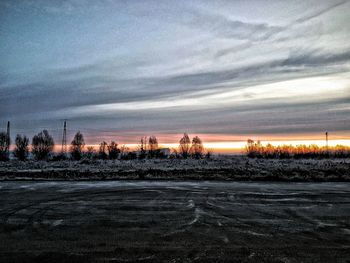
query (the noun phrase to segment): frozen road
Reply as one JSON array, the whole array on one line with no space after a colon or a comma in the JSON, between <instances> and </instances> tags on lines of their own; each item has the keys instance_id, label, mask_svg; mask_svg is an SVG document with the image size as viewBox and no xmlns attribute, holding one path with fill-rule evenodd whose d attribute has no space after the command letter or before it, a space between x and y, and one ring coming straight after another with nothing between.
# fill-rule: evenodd
<instances>
[{"instance_id":1,"label":"frozen road","mask_svg":"<svg viewBox=\"0 0 350 263\"><path fill-rule=\"evenodd\" d=\"M0 262L135 262L309 262L350 262L350 183L277 183L211 182L186 182L98 181L96 182L0 182Z\"/></svg>"}]
</instances>

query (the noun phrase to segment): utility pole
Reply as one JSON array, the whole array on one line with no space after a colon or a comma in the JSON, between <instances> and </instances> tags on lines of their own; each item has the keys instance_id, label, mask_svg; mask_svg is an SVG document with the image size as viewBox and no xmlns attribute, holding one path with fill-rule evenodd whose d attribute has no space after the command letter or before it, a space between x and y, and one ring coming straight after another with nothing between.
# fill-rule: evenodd
<instances>
[{"instance_id":1,"label":"utility pole","mask_svg":"<svg viewBox=\"0 0 350 263\"><path fill-rule=\"evenodd\" d=\"M326 137L326 149L328 153L328 132L325 133Z\"/></svg>"},{"instance_id":2,"label":"utility pole","mask_svg":"<svg viewBox=\"0 0 350 263\"><path fill-rule=\"evenodd\" d=\"M6 143L7 153L9 157L10 147L10 121L8 121L7 126L7 141Z\"/></svg>"},{"instance_id":3,"label":"utility pole","mask_svg":"<svg viewBox=\"0 0 350 263\"><path fill-rule=\"evenodd\" d=\"M62 150L61 148L62 154L66 154L67 152L67 147L66 132L66 120L64 120L63 136L62 137Z\"/></svg>"}]
</instances>

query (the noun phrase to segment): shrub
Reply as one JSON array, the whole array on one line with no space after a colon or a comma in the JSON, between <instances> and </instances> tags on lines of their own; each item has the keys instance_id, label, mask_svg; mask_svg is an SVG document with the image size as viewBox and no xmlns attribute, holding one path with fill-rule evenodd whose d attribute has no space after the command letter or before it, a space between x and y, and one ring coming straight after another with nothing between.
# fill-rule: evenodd
<instances>
[{"instance_id":1,"label":"shrub","mask_svg":"<svg viewBox=\"0 0 350 263\"><path fill-rule=\"evenodd\" d=\"M89 146L88 145L87 150L85 154L86 158L91 159L93 159L95 155L95 151L93 146Z\"/></svg>"},{"instance_id":2,"label":"shrub","mask_svg":"<svg viewBox=\"0 0 350 263\"><path fill-rule=\"evenodd\" d=\"M210 159L211 159L211 158L213 154L213 150L211 149L207 149L205 156L205 158Z\"/></svg>"},{"instance_id":3,"label":"shrub","mask_svg":"<svg viewBox=\"0 0 350 263\"><path fill-rule=\"evenodd\" d=\"M129 149L126 145L122 145L120 148L120 159L125 159L124 157L128 155L129 153Z\"/></svg>"},{"instance_id":4,"label":"shrub","mask_svg":"<svg viewBox=\"0 0 350 263\"><path fill-rule=\"evenodd\" d=\"M51 161L64 161L68 159L65 153L61 152L61 153L54 155L51 157Z\"/></svg>"},{"instance_id":5,"label":"shrub","mask_svg":"<svg viewBox=\"0 0 350 263\"><path fill-rule=\"evenodd\" d=\"M299 145L295 146L289 145L274 146L270 144L265 145L267 146L262 146L259 141L255 143L254 141L249 139L246 146L246 152L248 157L267 158L279 158L283 159L288 158L325 158L332 157L341 158L350 157L350 147L341 145L338 145L334 147L319 146L314 144L308 145Z\"/></svg>"},{"instance_id":6,"label":"shrub","mask_svg":"<svg viewBox=\"0 0 350 263\"><path fill-rule=\"evenodd\" d=\"M137 159L137 154L134 152L129 152L126 154L121 156L121 159L124 160L132 160Z\"/></svg>"}]
</instances>

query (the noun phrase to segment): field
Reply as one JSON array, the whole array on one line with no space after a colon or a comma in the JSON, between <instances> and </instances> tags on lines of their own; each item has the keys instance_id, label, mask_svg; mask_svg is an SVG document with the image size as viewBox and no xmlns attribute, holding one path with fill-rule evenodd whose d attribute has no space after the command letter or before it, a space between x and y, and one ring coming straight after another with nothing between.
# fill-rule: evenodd
<instances>
[{"instance_id":1,"label":"field","mask_svg":"<svg viewBox=\"0 0 350 263\"><path fill-rule=\"evenodd\" d=\"M28 179L47 180L105 180L126 179L179 180L207 180L272 181L350 181L350 158L324 159L256 159L243 156L216 156L210 159L202 159L198 160L192 159L158 159L136 160L109 160L105 161L101 160L65 161L49 162L42 162L32 161L24 162L14 161L0 163L0 180Z\"/></svg>"},{"instance_id":2,"label":"field","mask_svg":"<svg viewBox=\"0 0 350 263\"><path fill-rule=\"evenodd\" d=\"M182 182L168 181L137 181L52 182L0 182L0 262L350 262L350 183L299 183L191 181Z\"/></svg>"}]
</instances>

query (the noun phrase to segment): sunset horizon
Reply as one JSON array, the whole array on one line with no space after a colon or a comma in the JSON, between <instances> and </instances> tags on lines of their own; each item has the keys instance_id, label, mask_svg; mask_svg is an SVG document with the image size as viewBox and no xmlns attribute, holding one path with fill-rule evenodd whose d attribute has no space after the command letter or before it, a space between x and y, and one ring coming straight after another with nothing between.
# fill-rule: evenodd
<instances>
[{"instance_id":1,"label":"sunset horizon","mask_svg":"<svg viewBox=\"0 0 350 263\"><path fill-rule=\"evenodd\" d=\"M190 138L197 136L202 139L205 149L211 151L216 154L245 154L245 148L249 139L256 141L254 142L260 141L264 145L270 144L274 146L293 145L291 146L305 145L307 146L314 145L321 147L327 146L325 134L311 135L313 134L296 135L292 136L288 135L271 136L267 135L253 135L255 134L237 136L237 135L192 134L188 133ZM86 143L84 150L91 146L97 151L99 148L100 143L104 141L108 143L114 141L120 146L126 146L132 151L137 151L139 147L140 138L152 136L156 136L160 148L168 148L171 150L178 149L180 140L183 134L161 135L154 133L150 133L146 135L122 140L125 137L121 135L115 135L97 137L93 138L84 135L83 131L79 131L85 136L84 138ZM332 147L334 146L341 145L350 147L350 135L348 136L341 133L331 134L330 132L328 140L328 146ZM62 150L62 145L59 139L55 143L54 151L59 154ZM70 143L69 137L67 143L69 148ZM70 139L73 140L73 135Z\"/></svg>"},{"instance_id":2,"label":"sunset horizon","mask_svg":"<svg viewBox=\"0 0 350 263\"><path fill-rule=\"evenodd\" d=\"M350 0L105 0L0 0L0 262L74 262L78 263L107 262L191 263L226 262L300 262L309 263L350 262Z\"/></svg>"},{"instance_id":3,"label":"sunset horizon","mask_svg":"<svg viewBox=\"0 0 350 263\"><path fill-rule=\"evenodd\" d=\"M303 145L309 146L314 144L320 147L326 146L328 141L328 146L338 146L336 145L350 146L350 132L346 131L335 131L337 132L328 131L318 133L303 133L258 134L222 134L194 133L188 132L180 133L165 133L133 131L131 130L125 131L101 130L94 128L85 130L74 130L69 127L69 120L68 123L68 129L66 129L66 145L70 145L75 133L79 131L83 134L86 143L85 150L90 146L98 150L100 143L104 141L108 143L113 141L122 146L126 146L133 151L137 151L140 139L145 137L154 136L158 139L159 148L168 148L175 151L179 146L179 141L184 133L188 134L190 137L198 136L203 142L204 147L214 153L221 154L236 154L245 153L245 149L248 140L260 141L264 145L270 144L274 146L290 145L294 146ZM31 139L34 135L43 130L47 130L53 137L55 143L54 152L58 153L62 151L62 138L64 130L63 127L52 129L43 127L35 133L34 129L31 133L23 133L23 130L17 128L15 123L10 129L13 139L17 134L26 135ZM11 149L14 149L14 140L11 144ZM1 125L5 127L5 122ZM325 135L326 132L328 136Z\"/></svg>"}]
</instances>

